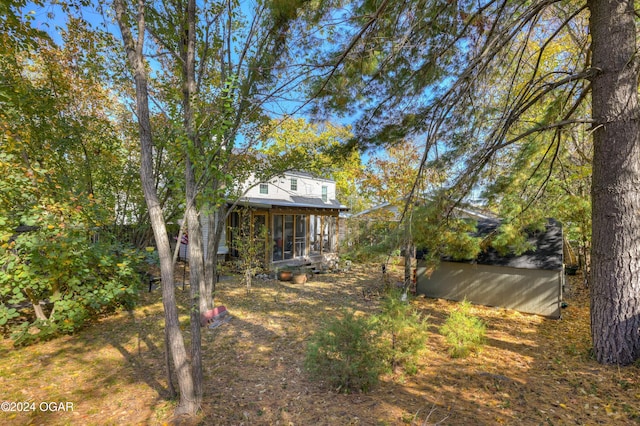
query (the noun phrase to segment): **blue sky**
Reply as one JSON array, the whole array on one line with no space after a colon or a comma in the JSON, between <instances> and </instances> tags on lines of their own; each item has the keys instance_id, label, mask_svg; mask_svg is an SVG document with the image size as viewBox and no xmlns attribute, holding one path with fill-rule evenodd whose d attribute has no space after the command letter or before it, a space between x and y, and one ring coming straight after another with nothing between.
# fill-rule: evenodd
<instances>
[{"instance_id":1,"label":"blue sky","mask_svg":"<svg viewBox=\"0 0 640 426\"><path fill-rule=\"evenodd\" d=\"M62 39L60 33L66 26L67 13L65 13L60 5L49 2L45 2L44 6L39 6L29 2L24 9L24 14L32 14L34 18L33 25L37 28L47 32L54 41L58 44L62 44ZM94 6L79 8L79 12L86 21L95 26L105 28L119 39L120 31L116 24L112 22L109 16L111 9L105 10L102 14ZM268 108L276 113L285 114L289 114L297 109L302 102L290 101L283 101ZM357 115L342 117L334 117L330 120L335 123L346 125L351 124L357 120ZM377 148L372 151L362 153L362 162L367 163L371 156L385 156L384 149ZM254 4L251 0L243 2L244 6ZM302 111L296 115L301 116L308 119Z\"/></svg>"}]
</instances>

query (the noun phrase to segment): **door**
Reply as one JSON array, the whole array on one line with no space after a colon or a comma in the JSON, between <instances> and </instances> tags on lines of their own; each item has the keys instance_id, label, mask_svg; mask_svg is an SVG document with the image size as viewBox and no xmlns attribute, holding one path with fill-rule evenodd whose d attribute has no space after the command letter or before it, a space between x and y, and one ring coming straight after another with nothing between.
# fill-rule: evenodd
<instances>
[{"instance_id":1,"label":"door","mask_svg":"<svg viewBox=\"0 0 640 426\"><path fill-rule=\"evenodd\" d=\"M267 245L267 241L269 232L267 226L267 214L264 212L254 212L253 215L252 232L253 236L258 252L256 258L261 259L266 263L268 263L267 252L268 254Z\"/></svg>"}]
</instances>

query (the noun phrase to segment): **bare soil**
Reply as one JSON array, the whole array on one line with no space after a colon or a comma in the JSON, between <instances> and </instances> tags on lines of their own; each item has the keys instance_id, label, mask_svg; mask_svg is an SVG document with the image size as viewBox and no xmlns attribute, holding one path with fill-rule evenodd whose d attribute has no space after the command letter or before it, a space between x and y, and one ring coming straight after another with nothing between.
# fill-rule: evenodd
<instances>
[{"instance_id":1,"label":"bare soil","mask_svg":"<svg viewBox=\"0 0 640 426\"><path fill-rule=\"evenodd\" d=\"M303 285L267 280L255 280L249 293L236 277L220 282L216 300L227 307L234 319L215 329L203 329L205 395L200 418L185 423L212 425L498 425L640 425L640 367L599 366L590 355L588 296L579 279L571 279L567 286L567 307L559 321L502 309L474 306L474 314L487 323L487 343L479 354L463 359L451 359L438 329L456 303L420 297L411 302L429 318L431 335L416 376L388 375L368 394L338 394L321 383L308 380L303 367L307 341L326 319L349 309L364 314L377 312L380 303L375 291L383 286L379 265L354 265L351 271L320 275ZM14 348L9 340L0 342L0 400L16 403L0 413L1 425L76 425L164 424L170 421L175 402L166 400L167 391L163 355L162 307L159 290L141 293L141 305L133 311L99 319L79 334L24 348ZM185 303L188 291L182 291L182 273L179 268L177 293L182 305L182 325L187 340L189 335ZM400 268L391 270L395 280L400 279Z\"/></svg>"}]
</instances>

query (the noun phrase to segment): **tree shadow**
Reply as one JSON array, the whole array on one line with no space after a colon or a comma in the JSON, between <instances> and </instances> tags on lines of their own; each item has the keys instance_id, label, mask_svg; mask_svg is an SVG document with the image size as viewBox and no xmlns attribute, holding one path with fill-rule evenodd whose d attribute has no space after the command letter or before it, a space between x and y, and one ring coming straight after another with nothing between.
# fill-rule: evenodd
<instances>
[{"instance_id":1,"label":"tree shadow","mask_svg":"<svg viewBox=\"0 0 640 426\"><path fill-rule=\"evenodd\" d=\"M148 423L155 409L168 395L162 360L162 329L158 322L158 312L150 311L148 315L142 314L144 308L140 307L139 313L123 312L114 316L103 318L72 336L66 336L47 342L20 349L24 353L20 359L26 363L17 368L23 368L21 373L43 382L41 387L29 389L25 394L34 402L55 401L71 402L74 408L71 412L56 412L48 410L36 410L29 413L19 413L14 420L18 423L57 424L61 422L100 423L128 423L132 417L138 422ZM135 384L144 384L152 393L144 391L144 399L153 402L141 410L134 394L125 394L126 389L141 389Z\"/></svg>"},{"instance_id":2,"label":"tree shadow","mask_svg":"<svg viewBox=\"0 0 640 426\"><path fill-rule=\"evenodd\" d=\"M633 424L640 416L632 417L640 374L638 367L623 369L600 366L588 357L588 315L578 303L571 303L562 321L491 309L473 308L488 325L484 351L465 359L451 359L438 329L456 303L419 298L412 302L429 318L431 337L416 376L388 375L369 394L337 394L322 383L309 381L304 368L307 341L327 316L339 315L344 306L364 314L378 311L378 301L363 301L359 291L360 286L374 284L378 274L354 277L337 274L303 286L268 281L257 284L249 294L236 282L225 282L216 300L226 305L234 319L215 329L202 328L202 346L204 378L203 424L391 424L426 424L440 422L447 425L608 423ZM163 356L163 316L158 293L156 303L144 304L134 312L106 318L75 336L69 336L38 346L34 354L23 354L13 367L21 374L33 376L26 383L42 383L42 387L30 387L27 394L33 399L75 401L75 413L40 412L15 416L9 424L104 423L158 423L170 416ZM188 291L175 292L183 313L188 307ZM180 317L187 345L189 337L186 314ZM6 398L20 396L14 386L9 385Z\"/></svg>"}]
</instances>

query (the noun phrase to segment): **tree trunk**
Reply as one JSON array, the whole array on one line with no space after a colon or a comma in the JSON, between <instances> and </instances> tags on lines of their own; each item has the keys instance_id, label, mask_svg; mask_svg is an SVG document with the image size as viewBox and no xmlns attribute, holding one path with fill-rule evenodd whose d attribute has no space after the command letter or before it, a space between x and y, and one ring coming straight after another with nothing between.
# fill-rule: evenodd
<instances>
[{"instance_id":1,"label":"tree trunk","mask_svg":"<svg viewBox=\"0 0 640 426\"><path fill-rule=\"evenodd\" d=\"M201 304L204 299L202 292L202 288L204 284L204 273L202 231L196 211L195 206L187 208L186 217L189 235L189 242L188 246L189 254L189 270L190 298L191 359L191 367L194 386L194 391L195 403L200 407L202 399L202 383L203 379L202 366L201 339L201 312L206 312L201 309ZM194 194L194 190L195 180L187 179L187 199ZM191 179L194 171L189 172L191 165L190 161L187 161L187 177Z\"/></svg>"},{"instance_id":2,"label":"tree trunk","mask_svg":"<svg viewBox=\"0 0 640 426\"><path fill-rule=\"evenodd\" d=\"M31 302L37 319L39 320L46 321L49 319L44 312L44 311L39 301L35 301L37 302Z\"/></svg>"},{"instance_id":3,"label":"tree trunk","mask_svg":"<svg viewBox=\"0 0 640 426\"><path fill-rule=\"evenodd\" d=\"M47 316L44 311L40 302L41 300L33 295L29 288L25 288L24 291L32 306L34 310L35 315L38 320L46 321L49 320L52 315ZM53 314L53 310L52 312L51 314Z\"/></svg>"},{"instance_id":4,"label":"tree trunk","mask_svg":"<svg viewBox=\"0 0 640 426\"><path fill-rule=\"evenodd\" d=\"M183 337L179 326L178 311L175 297L174 266L162 210L156 191L153 170L153 145L148 98L147 77L143 54L144 34L145 28L143 0L139 0L137 20L138 39L135 41L127 25L126 9L122 0L114 0L116 16L122 35L129 65L134 74L141 159L140 170L140 177L159 256L161 275L163 304L165 316L165 324L169 346L165 349L170 352L176 372L180 393L180 401L176 411L177 415L186 413L194 416L198 408L194 395L194 387Z\"/></svg>"},{"instance_id":5,"label":"tree trunk","mask_svg":"<svg viewBox=\"0 0 640 426\"><path fill-rule=\"evenodd\" d=\"M636 31L633 2L616 0L590 0L588 4L591 12L590 25L592 40L593 66L597 73L593 79L592 106L595 124L592 187L592 272L591 295L591 324L595 356L599 363L627 365L640 357L640 164L638 88L638 59L636 49Z\"/></svg>"},{"instance_id":6,"label":"tree trunk","mask_svg":"<svg viewBox=\"0 0 640 426\"><path fill-rule=\"evenodd\" d=\"M164 352L165 369L165 373L167 378L168 396L169 399L174 399L177 395L173 380L174 372L173 366L171 362L171 356L168 350L170 346L170 340L168 330L165 326L164 334L164 338L165 348L167 348Z\"/></svg>"},{"instance_id":7,"label":"tree trunk","mask_svg":"<svg viewBox=\"0 0 640 426\"><path fill-rule=\"evenodd\" d=\"M404 283L403 287L405 292L410 288L412 283L413 277L412 270L415 248L413 244L410 240L407 240L404 245Z\"/></svg>"},{"instance_id":8,"label":"tree trunk","mask_svg":"<svg viewBox=\"0 0 640 426\"><path fill-rule=\"evenodd\" d=\"M218 276L217 253L219 249L222 237L222 232L226 224L227 210L227 206L223 204L215 210L215 214L209 215L209 231L207 243L207 255L205 263L205 305L207 310L214 308L214 298ZM217 185L214 184L214 193L217 192Z\"/></svg>"},{"instance_id":9,"label":"tree trunk","mask_svg":"<svg viewBox=\"0 0 640 426\"><path fill-rule=\"evenodd\" d=\"M219 213L216 210L216 212L207 216L208 226L208 230L207 241L204 242L207 246L207 254L205 260L205 289L204 306L206 310L213 309L213 289L214 289L217 272L217 253L219 244L216 240L217 218Z\"/></svg>"},{"instance_id":10,"label":"tree trunk","mask_svg":"<svg viewBox=\"0 0 640 426\"><path fill-rule=\"evenodd\" d=\"M194 111L192 103L196 93L195 69L196 11L195 0L188 0L186 14L186 39L182 49L183 61L183 104L184 126L189 143L185 150L185 177L186 199L187 206L186 217L189 236L190 293L191 302L190 311L191 345L191 371L194 388L194 402L199 409L202 399L202 383L203 379L202 366L201 337L201 321L200 316L205 298L204 273L204 260L202 230L199 218L196 199L198 190L193 160L192 156L199 154L199 143L195 127Z\"/></svg>"}]
</instances>

